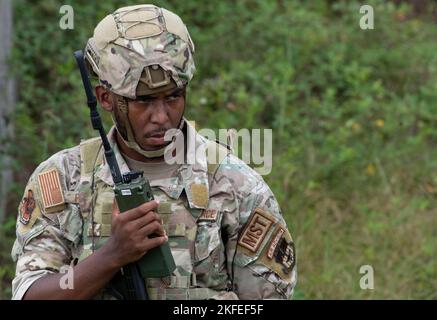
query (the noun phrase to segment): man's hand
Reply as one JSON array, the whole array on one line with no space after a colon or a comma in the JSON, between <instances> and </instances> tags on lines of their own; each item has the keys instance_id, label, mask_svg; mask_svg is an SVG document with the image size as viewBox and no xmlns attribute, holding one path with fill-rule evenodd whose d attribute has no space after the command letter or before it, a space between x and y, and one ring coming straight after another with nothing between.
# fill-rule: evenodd
<instances>
[{"instance_id":1,"label":"man's hand","mask_svg":"<svg viewBox=\"0 0 437 320\"><path fill-rule=\"evenodd\" d=\"M121 214L115 201L114 200L112 215L111 235L106 244L102 247L103 251L111 257L111 262L117 267L121 267L129 263L139 260L148 250L161 245L169 240L165 232L162 224L162 220L154 210L158 205L159 201L153 200L125 212Z\"/></svg>"}]
</instances>

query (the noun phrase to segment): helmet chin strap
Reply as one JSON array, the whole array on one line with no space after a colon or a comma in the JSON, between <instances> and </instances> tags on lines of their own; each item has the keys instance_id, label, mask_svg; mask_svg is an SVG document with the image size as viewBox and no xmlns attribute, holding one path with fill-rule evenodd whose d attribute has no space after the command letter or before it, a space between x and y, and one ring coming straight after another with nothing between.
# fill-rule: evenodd
<instances>
[{"instance_id":1,"label":"helmet chin strap","mask_svg":"<svg viewBox=\"0 0 437 320\"><path fill-rule=\"evenodd\" d=\"M120 124L118 124L114 114L114 110L111 114L111 117L122 140L129 148L133 149L140 154L148 158L156 158L164 156L167 153L171 153L174 149L174 145L177 137L182 134L182 129L185 123L185 119L186 118L182 117L178 127L179 130L177 132L172 138L172 140L169 145L167 145L157 150L147 151L149 150L143 150L140 146L136 141L133 132L130 122L128 118L128 103L126 98L117 95L117 106L119 110L120 119L123 123L125 129L126 139L122 133L125 130L121 130Z\"/></svg>"}]
</instances>

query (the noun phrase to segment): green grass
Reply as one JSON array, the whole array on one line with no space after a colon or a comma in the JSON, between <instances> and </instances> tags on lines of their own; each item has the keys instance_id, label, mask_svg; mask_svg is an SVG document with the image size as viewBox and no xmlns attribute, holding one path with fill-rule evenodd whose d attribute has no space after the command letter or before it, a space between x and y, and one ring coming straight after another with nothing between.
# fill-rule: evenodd
<instances>
[{"instance_id":1,"label":"green grass","mask_svg":"<svg viewBox=\"0 0 437 320\"><path fill-rule=\"evenodd\" d=\"M296 290L295 299L437 299L437 190L423 181L411 185L412 181L404 181L401 188L393 187L391 192L386 189L383 183L369 181L367 185L351 185L349 193L339 196L331 189L298 186L288 193L285 191L293 189L289 182L278 173L282 166L278 166L267 180L271 181L277 192L286 219L290 226L296 245L298 272L298 284ZM362 265L372 265L374 272L374 290L362 290L359 285L361 276L359 270ZM296 177L294 183L300 184ZM282 189L278 186L282 181ZM287 196L283 197L284 189Z\"/></svg>"},{"instance_id":2,"label":"green grass","mask_svg":"<svg viewBox=\"0 0 437 320\"><path fill-rule=\"evenodd\" d=\"M15 219L9 218L0 228L0 299L10 299L12 294L11 283L14 276L15 270L15 266L11 258L10 254L15 237Z\"/></svg>"}]
</instances>

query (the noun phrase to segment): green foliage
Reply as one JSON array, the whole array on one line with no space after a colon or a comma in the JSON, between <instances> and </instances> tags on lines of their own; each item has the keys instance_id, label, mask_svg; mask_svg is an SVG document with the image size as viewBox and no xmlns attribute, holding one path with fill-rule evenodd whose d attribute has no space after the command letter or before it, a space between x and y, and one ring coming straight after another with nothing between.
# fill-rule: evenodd
<instances>
[{"instance_id":1,"label":"green foliage","mask_svg":"<svg viewBox=\"0 0 437 320\"><path fill-rule=\"evenodd\" d=\"M14 276L15 270L15 266L11 262L11 258L10 254L14 239L15 233L15 221L14 217L9 217L6 222L2 225L0 225L0 298L10 297L12 292L11 285L11 280Z\"/></svg>"},{"instance_id":2,"label":"green foliage","mask_svg":"<svg viewBox=\"0 0 437 320\"><path fill-rule=\"evenodd\" d=\"M187 118L196 120L200 127L219 128L273 128L273 172L265 178L278 198L297 245L299 276L296 298L436 298L435 242L437 179L437 130L437 29L431 15L416 15L408 4L397 6L387 1L367 1L375 11L375 30L360 30L359 1L272 1L256 0L199 2L194 0L154 2L178 13L187 24L195 44L197 72L188 92ZM93 135L78 72L75 68L72 52L84 46L96 23L115 8L133 3L129 1L46 1L35 4L27 0L15 0L14 69L18 84L19 102L15 119L16 139L9 149L17 161L16 174L20 188L14 188L12 213L28 177L38 163L60 149L76 145L79 140ZM376 287L371 293L359 289L359 267L363 264L373 264L375 269ZM59 29L59 6L71 3L75 11L75 30ZM4 269L3 264L0 273L3 279L11 276L11 268ZM436 4L430 3L428 12L436 11Z\"/></svg>"}]
</instances>

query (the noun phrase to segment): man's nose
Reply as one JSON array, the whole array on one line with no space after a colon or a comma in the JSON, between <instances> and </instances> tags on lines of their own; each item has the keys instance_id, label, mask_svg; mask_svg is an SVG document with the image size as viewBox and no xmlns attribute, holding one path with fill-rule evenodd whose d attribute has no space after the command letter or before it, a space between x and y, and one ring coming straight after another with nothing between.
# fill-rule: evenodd
<instances>
[{"instance_id":1,"label":"man's nose","mask_svg":"<svg viewBox=\"0 0 437 320\"><path fill-rule=\"evenodd\" d=\"M152 123L160 124L164 124L168 122L169 120L168 112L165 100L163 99L156 99L152 110L151 119L150 119Z\"/></svg>"}]
</instances>

